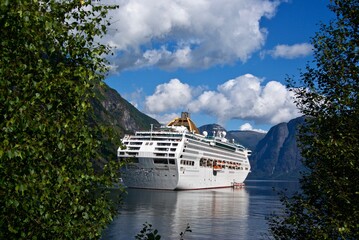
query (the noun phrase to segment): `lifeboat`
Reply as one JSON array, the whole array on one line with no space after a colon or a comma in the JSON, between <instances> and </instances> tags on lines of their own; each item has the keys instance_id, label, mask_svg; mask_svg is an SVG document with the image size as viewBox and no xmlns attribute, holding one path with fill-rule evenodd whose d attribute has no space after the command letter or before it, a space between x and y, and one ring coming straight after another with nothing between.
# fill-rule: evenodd
<instances>
[{"instance_id":1,"label":"lifeboat","mask_svg":"<svg viewBox=\"0 0 359 240\"><path fill-rule=\"evenodd\" d=\"M218 171L222 170L222 167L218 165L214 165L216 166L213 166L213 170Z\"/></svg>"}]
</instances>

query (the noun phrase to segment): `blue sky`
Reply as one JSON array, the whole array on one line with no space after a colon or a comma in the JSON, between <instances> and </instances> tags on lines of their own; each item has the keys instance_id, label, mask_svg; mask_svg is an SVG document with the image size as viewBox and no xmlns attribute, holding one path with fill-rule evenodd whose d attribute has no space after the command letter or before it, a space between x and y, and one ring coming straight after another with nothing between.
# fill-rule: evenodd
<instances>
[{"instance_id":1,"label":"blue sky","mask_svg":"<svg viewBox=\"0 0 359 240\"><path fill-rule=\"evenodd\" d=\"M162 123L166 123L183 111L189 111L194 122L199 126L211 123L219 123L228 130L251 129L259 129L267 131L272 126L281 122L286 122L300 115L293 104L292 93L285 88L285 79L287 75L299 77L300 69L305 69L305 64L312 59L310 40L318 29L321 21L326 23L333 16L327 7L329 0L290 0L286 1L252 0L172 0L112 0L121 7L111 13L112 24L104 40L114 47L114 56L110 58L113 69L105 82L141 111L153 117Z\"/></svg>"}]
</instances>

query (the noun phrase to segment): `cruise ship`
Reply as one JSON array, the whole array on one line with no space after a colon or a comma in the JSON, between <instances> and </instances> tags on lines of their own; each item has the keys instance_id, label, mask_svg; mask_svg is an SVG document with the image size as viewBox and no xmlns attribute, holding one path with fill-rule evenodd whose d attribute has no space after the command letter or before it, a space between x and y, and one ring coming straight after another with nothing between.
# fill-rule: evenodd
<instances>
[{"instance_id":1,"label":"cruise ship","mask_svg":"<svg viewBox=\"0 0 359 240\"><path fill-rule=\"evenodd\" d=\"M165 126L147 131L139 131L132 135L125 135L119 148L117 154L120 160L126 162L121 169L121 176L124 184L130 188L160 189L173 190L207 189L212 188L238 187L243 185L243 183L250 171L250 164L248 158L252 152L241 145L226 139L226 133L222 131L214 131L211 135L204 131L201 135L198 129L187 112L183 112L180 117L174 119Z\"/></svg>"}]
</instances>

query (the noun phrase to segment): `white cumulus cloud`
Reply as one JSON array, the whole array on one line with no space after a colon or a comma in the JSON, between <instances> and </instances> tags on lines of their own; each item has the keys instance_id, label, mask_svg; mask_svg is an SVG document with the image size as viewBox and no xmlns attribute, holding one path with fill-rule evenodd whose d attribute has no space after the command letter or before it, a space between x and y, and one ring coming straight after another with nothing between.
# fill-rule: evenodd
<instances>
[{"instance_id":1,"label":"white cumulus cloud","mask_svg":"<svg viewBox=\"0 0 359 240\"><path fill-rule=\"evenodd\" d=\"M274 58L280 58L291 59L308 56L312 53L312 49L313 47L311 44L307 43L299 43L301 44L287 45L284 44L275 46L274 49L261 52L262 56L263 57L268 54L270 55Z\"/></svg>"},{"instance_id":2,"label":"white cumulus cloud","mask_svg":"<svg viewBox=\"0 0 359 240\"><path fill-rule=\"evenodd\" d=\"M241 125L239 129L242 131L254 131L263 133L267 133L267 131L261 129L257 129L253 128L253 127L250 123L246 123L242 125Z\"/></svg>"},{"instance_id":3,"label":"white cumulus cloud","mask_svg":"<svg viewBox=\"0 0 359 240\"><path fill-rule=\"evenodd\" d=\"M181 82L177 79L171 79L170 82L158 85L153 95L146 97L145 102L145 109L147 113L153 114L160 113L171 110L181 108L185 108L192 99L192 90L190 86Z\"/></svg>"},{"instance_id":4,"label":"white cumulus cloud","mask_svg":"<svg viewBox=\"0 0 359 240\"><path fill-rule=\"evenodd\" d=\"M270 81L264 84L262 79L250 74L246 74L230 80L218 86L216 90L195 91L199 88L183 83L177 79L172 79L170 82L158 85L154 94L146 98L145 105L146 113L152 116L155 114L167 114L171 112L179 112L184 110L188 110L193 113L203 113L217 118L219 124L225 124L227 120L238 119L252 121L263 124L275 124L288 121L300 115L293 101L293 93L287 90L285 86L279 82L275 81Z\"/></svg>"},{"instance_id":5,"label":"white cumulus cloud","mask_svg":"<svg viewBox=\"0 0 359 240\"><path fill-rule=\"evenodd\" d=\"M183 68L206 68L214 65L232 63L238 60L245 62L253 53L263 47L267 34L267 30L259 25L262 18L270 18L275 15L277 8L280 3L280 0L228 0L224 1L210 0L144 0L119 0L114 2L120 6L117 10L111 11L112 23L105 41L116 47L117 53L113 62L119 69L138 68L149 66L156 66L164 69Z\"/></svg>"},{"instance_id":6,"label":"white cumulus cloud","mask_svg":"<svg viewBox=\"0 0 359 240\"><path fill-rule=\"evenodd\" d=\"M201 96L190 104L197 106L197 110L213 114L219 119L219 122L226 122L227 120L234 119L253 120L259 123L263 123L276 124L280 122L287 121L299 115L298 111L293 101L293 94L286 89L286 87L279 82L275 81L269 81L266 85L262 85L262 79L250 74L246 74L230 80L219 86L216 92L212 94L214 100L209 100L204 105L201 100ZM220 99L221 105L217 104L220 101L216 99ZM202 95L208 94L205 91ZM214 104L216 107L212 108Z\"/></svg>"}]
</instances>

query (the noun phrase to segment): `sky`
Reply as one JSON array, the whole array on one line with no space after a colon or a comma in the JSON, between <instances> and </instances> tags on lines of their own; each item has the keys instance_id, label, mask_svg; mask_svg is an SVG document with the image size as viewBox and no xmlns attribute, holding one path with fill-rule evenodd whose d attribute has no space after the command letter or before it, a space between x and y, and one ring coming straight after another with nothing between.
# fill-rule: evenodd
<instances>
[{"instance_id":1,"label":"sky","mask_svg":"<svg viewBox=\"0 0 359 240\"><path fill-rule=\"evenodd\" d=\"M106 0L110 3L117 3L120 7L110 13L111 23L107 35L101 40L113 46L113 55L109 58L111 65L111 71L105 82L139 110L165 124L185 111L189 112L192 119L198 126L215 123L219 124L228 130L248 130L267 131L276 124L288 121L301 115L293 102L294 95L285 87L287 75L299 79L301 71L305 71L305 66L313 60L313 52L310 40L319 29L320 22L328 23L333 16L327 7L329 0L165 0Z\"/></svg>"}]
</instances>

